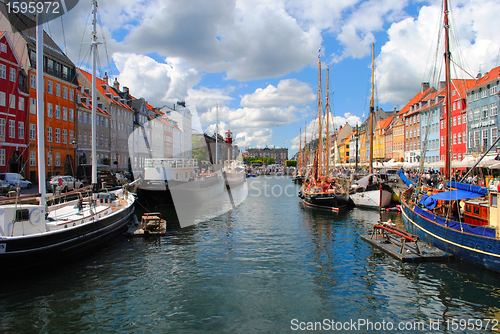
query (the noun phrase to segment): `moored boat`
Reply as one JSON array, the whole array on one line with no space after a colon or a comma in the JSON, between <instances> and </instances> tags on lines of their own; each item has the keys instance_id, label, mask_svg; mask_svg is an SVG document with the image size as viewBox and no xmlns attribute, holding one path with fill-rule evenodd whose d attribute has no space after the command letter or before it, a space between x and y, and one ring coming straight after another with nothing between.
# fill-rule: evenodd
<instances>
[{"instance_id":1,"label":"moored boat","mask_svg":"<svg viewBox=\"0 0 500 334\"><path fill-rule=\"evenodd\" d=\"M422 187L415 185L404 176L401 170L399 174L410 188L403 192L401 199L402 214L404 223L407 230L421 239L461 259L500 273L500 238L498 202L498 187L485 188L463 183L450 181L444 191ZM450 133L451 123L451 85L450 70L451 54L449 47L448 1L444 0L443 5L445 36L446 106L443 114L448 135L444 137L445 154L445 180L451 180L451 137ZM500 138L498 138L486 152L483 157L497 144ZM477 166L481 159L468 171L470 172Z\"/></svg>"},{"instance_id":2,"label":"moored boat","mask_svg":"<svg viewBox=\"0 0 500 334\"><path fill-rule=\"evenodd\" d=\"M87 196L82 193L78 199L58 204L47 205L45 178L45 155L43 89L37 89L37 119L39 191L40 195L37 204L6 204L0 206L0 267L4 278L13 275L17 275L23 272L51 264L59 264L63 261L73 260L75 255L84 255L114 237L125 231L128 223L134 212L135 197L124 188L110 192L102 193L91 193ZM36 63L43 64L43 30L41 24L36 24ZM92 147L93 157L97 156L96 151L96 94L92 93ZM43 87L43 66L37 66L37 87ZM97 189L97 167L94 163L92 170L92 189ZM92 56L94 60L97 44L94 24L92 44ZM94 23L96 18L96 1L93 2ZM94 69L92 82L94 93L96 80Z\"/></svg>"}]
</instances>

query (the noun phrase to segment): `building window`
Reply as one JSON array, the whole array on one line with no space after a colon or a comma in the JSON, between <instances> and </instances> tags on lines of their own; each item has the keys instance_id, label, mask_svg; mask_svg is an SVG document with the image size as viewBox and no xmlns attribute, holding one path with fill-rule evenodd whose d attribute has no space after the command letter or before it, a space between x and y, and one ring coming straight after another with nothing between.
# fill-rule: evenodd
<instances>
[{"instance_id":1,"label":"building window","mask_svg":"<svg viewBox=\"0 0 500 334\"><path fill-rule=\"evenodd\" d=\"M460 144L461 144L461 140L462 134L460 131L458 134L457 143Z\"/></svg>"},{"instance_id":2,"label":"building window","mask_svg":"<svg viewBox=\"0 0 500 334\"><path fill-rule=\"evenodd\" d=\"M51 166L53 165L52 160L53 160L52 157L52 153L50 150L47 155L47 166Z\"/></svg>"},{"instance_id":3,"label":"building window","mask_svg":"<svg viewBox=\"0 0 500 334\"><path fill-rule=\"evenodd\" d=\"M30 74L30 88L35 89L36 89L36 75L34 74Z\"/></svg>"},{"instance_id":4,"label":"building window","mask_svg":"<svg viewBox=\"0 0 500 334\"><path fill-rule=\"evenodd\" d=\"M63 129L63 142L64 144L68 143L67 136L68 134L67 129Z\"/></svg>"},{"instance_id":5,"label":"building window","mask_svg":"<svg viewBox=\"0 0 500 334\"><path fill-rule=\"evenodd\" d=\"M30 166L36 166L37 159L36 158L36 151L32 150L34 151L30 151Z\"/></svg>"},{"instance_id":6,"label":"building window","mask_svg":"<svg viewBox=\"0 0 500 334\"><path fill-rule=\"evenodd\" d=\"M70 122L74 122L74 110L70 108L69 111L69 120Z\"/></svg>"},{"instance_id":7,"label":"building window","mask_svg":"<svg viewBox=\"0 0 500 334\"><path fill-rule=\"evenodd\" d=\"M20 122L22 121L18 122L18 138L20 139L24 139L24 122Z\"/></svg>"},{"instance_id":8,"label":"building window","mask_svg":"<svg viewBox=\"0 0 500 334\"><path fill-rule=\"evenodd\" d=\"M485 118L483 119L488 118L488 106L486 105L487 106L483 106L482 109L482 117Z\"/></svg>"},{"instance_id":9,"label":"building window","mask_svg":"<svg viewBox=\"0 0 500 334\"><path fill-rule=\"evenodd\" d=\"M497 87L498 86L494 85L490 88L490 95L494 95L497 94Z\"/></svg>"},{"instance_id":10,"label":"building window","mask_svg":"<svg viewBox=\"0 0 500 334\"><path fill-rule=\"evenodd\" d=\"M64 99L68 99L68 87L64 86L63 87L63 97Z\"/></svg>"},{"instance_id":11,"label":"building window","mask_svg":"<svg viewBox=\"0 0 500 334\"><path fill-rule=\"evenodd\" d=\"M69 132L69 140L73 140L74 138L74 132L75 131L71 130Z\"/></svg>"},{"instance_id":12,"label":"building window","mask_svg":"<svg viewBox=\"0 0 500 334\"><path fill-rule=\"evenodd\" d=\"M0 78L2 79L6 79L6 65L2 64L0 64Z\"/></svg>"},{"instance_id":13,"label":"building window","mask_svg":"<svg viewBox=\"0 0 500 334\"><path fill-rule=\"evenodd\" d=\"M30 141L36 141L36 124L30 124Z\"/></svg>"},{"instance_id":14,"label":"building window","mask_svg":"<svg viewBox=\"0 0 500 334\"><path fill-rule=\"evenodd\" d=\"M456 123L456 117L453 117L453 126L454 126L458 125Z\"/></svg>"},{"instance_id":15,"label":"building window","mask_svg":"<svg viewBox=\"0 0 500 334\"><path fill-rule=\"evenodd\" d=\"M69 100L72 101L74 100L74 91L75 90L71 89L69 91Z\"/></svg>"},{"instance_id":16,"label":"building window","mask_svg":"<svg viewBox=\"0 0 500 334\"><path fill-rule=\"evenodd\" d=\"M56 96L60 97L61 95L61 85L58 83L56 83Z\"/></svg>"},{"instance_id":17,"label":"building window","mask_svg":"<svg viewBox=\"0 0 500 334\"><path fill-rule=\"evenodd\" d=\"M36 114L36 99L34 98L30 98L30 113L32 114Z\"/></svg>"},{"instance_id":18,"label":"building window","mask_svg":"<svg viewBox=\"0 0 500 334\"><path fill-rule=\"evenodd\" d=\"M486 89L482 89L481 92L481 98L486 98L488 96L487 91Z\"/></svg>"},{"instance_id":19,"label":"building window","mask_svg":"<svg viewBox=\"0 0 500 334\"><path fill-rule=\"evenodd\" d=\"M24 111L25 110L24 105L24 101L25 101L23 97L19 97L18 104L18 108L20 111Z\"/></svg>"},{"instance_id":20,"label":"building window","mask_svg":"<svg viewBox=\"0 0 500 334\"><path fill-rule=\"evenodd\" d=\"M475 131L474 134L474 147L478 148L480 145L480 135L479 131Z\"/></svg>"},{"instance_id":21,"label":"building window","mask_svg":"<svg viewBox=\"0 0 500 334\"><path fill-rule=\"evenodd\" d=\"M483 129L482 132L482 144L483 148L487 148L488 144L488 131L489 133L488 129Z\"/></svg>"},{"instance_id":22,"label":"building window","mask_svg":"<svg viewBox=\"0 0 500 334\"><path fill-rule=\"evenodd\" d=\"M14 68L10 68L9 79L12 82L16 82L16 69Z\"/></svg>"},{"instance_id":23,"label":"building window","mask_svg":"<svg viewBox=\"0 0 500 334\"><path fill-rule=\"evenodd\" d=\"M456 133L454 133L453 136L453 145L457 144L456 143Z\"/></svg>"},{"instance_id":24,"label":"building window","mask_svg":"<svg viewBox=\"0 0 500 334\"><path fill-rule=\"evenodd\" d=\"M9 138L15 138L15 129L16 131L15 124L15 120L9 120Z\"/></svg>"},{"instance_id":25,"label":"building window","mask_svg":"<svg viewBox=\"0 0 500 334\"><path fill-rule=\"evenodd\" d=\"M83 122L86 123L88 122L88 115L85 111L83 114Z\"/></svg>"},{"instance_id":26,"label":"building window","mask_svg":"<svg viewBox=\"0 0 500 334\"><path fill-rule=\"evenodd\" d=\"M47 117L52 118L53 116L53 105L50 103L48 103L47 106Z\"/></svg>"},{"instance_id":27,"label":"building window","mask_svg":"<svg viewBox=\"0 0 500 334\"><path fill-rule=\"evenodd\" d=\"M464 114L462 116L462 123L465 124L467 123L467 116L468 115Z\"/></svg>"},{"instance_id":28,"label":"building window","mask_svg":"<svg viewBox=\"0 0 500 334\"><path fill-rule=\"evenodd\" d=\"M0 51L6 53L7 51L7 45L4 43L0 43Z\"/></svg>"},{"instance_id":29,"label":"building window","mask_svg":"<svg viewBox=\"0 0 500 334\"><path fill-rule=\"evenodd\" d=\"M53 82L49 80L47 82L47 93L52 94L53 94Z\"/></svg>"},{"instance_id":30,"label":"building window","mask_svg":"<svg viewBox=\"0 0 500 334\"><path fill-rule=\"evenodd\" d=\"M48 127L47 130L47 142L52 142L53 138L53 134L52 127Z\"/></svg>"},{"instance_id":31,"label":"building window","mask_svg":"<svg viewBox=\"0 0 500 334\"><path fill-rule=\"evenodd\" d=\"M56 152L55 155L55 165L56 167L60 167L61 165L61 154L60 152Z\"/></svg>"},{"instance_id":32,"label":"building window","mask_svg":"<svg viewBox=\"0 0 500 334\"><path fill-rule=\"evenodd\" d=\"M10 94L9 105L10 109L15 109L16 107L16 96L12 94Z\"/></svg>"},{"instance_id":33,"label":"building window","mask_svg":"<svg viewBox=\"0 0 500 334\"><path fill-rule=\"evenodd\" d=\"M493 103L491 104L490 105L490 116L496 116L497 114L498 107L497 103Z\"/></svg>"},{"instance_id":34,"label":"building window","mask_svg":"<svg viewBox=\"0 0 500 334\"><path fill-rule=\"evenodd\" d=\"M60 143L61 136L61 132L60 128L56 128L55 131L55 141L56 143Z\"/></svg>"},{"instance_id":35,"label":"building window","mask_svg":"<svg viewBox=\"0 0 500 334\"><path fill-rule=\"evenodd\" d=\"M474 111L474 120L479 120L480 118L480 110L479 108L475 108Z\"/></svg>"},{"instance_id":36,"label":"building window","mask_svg":"<svg viewBox=\"0 0 500 334\"><path fill-rule=\"evenodd\" d=\"M491 128L491 142L493 143L497 140L498 136L498 128L494 127L495 128Z\"/></svg>"},{"instance_id":37,"label":"building window","mask_svg":"<svg viewBox=\"0 0 500 334\"><path fill-rule=\"evenodd\" d=\"M460 115L458 115L457 118L457 125L461 125L462 116Z\"/></svg>"},{"instance_id":38,"label":"building window","mask_svg":"<svg viewBox=\"0 0 500 334\"><path fill-rule=\"evenodd\" d=\"M0 149L0 166L5 166L6 158L6 153L5 149Z\"/></svg>"},{"instance_id":39,"label":"building window","mask_svg":"<svg viewBox=\"0 0 500 334\"><path fill-rule=\"evenodd\" d=\"M60 105L56 105L55 114L55 118L57 119L61 119L61 109Z\"/></svg>"}]
</instances>

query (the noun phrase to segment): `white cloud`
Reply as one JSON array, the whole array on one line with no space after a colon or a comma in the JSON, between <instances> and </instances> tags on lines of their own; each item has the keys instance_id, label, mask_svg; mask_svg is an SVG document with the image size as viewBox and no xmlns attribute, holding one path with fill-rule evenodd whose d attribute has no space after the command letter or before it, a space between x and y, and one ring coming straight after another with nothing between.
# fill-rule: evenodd
<instances>
[{"instance_id":1,"label":"white cloud","mask_svg":"<svg viewBox=\"0 0 500 334\"><path fill-rule=\"evenodd\" d=\"M443 80L444 73L443 60L444 47L442 41L438 51L437 46L438 29L442 29L441 5L423 6L416 19L408 18L392 24L388 31L389 41L381 48L381 52L376 61L376 74L379 97L381 103L391 102L403 105L417 93L416 87L420 87L420 83L425 81L436 87L439 80ZM500 41L496 35L500 28L500 7L496 1L488 0L484 1L465 1L457 7L452 7L450 16L452 31L451 51L454 61L474 76L478 72L480 65L483 70L497 66L497 55L500 48ZM453 66L452 77L468 77L457 67ZM440 72L441 76L433 75L433 70Z\"/></svg>"},{"instance_id":2,"label":"white cloud","mask_svg":"<svg viewBox=\"0 0 500 334\"><path fill-rule=\"evenodd\" d=\"M360 117L353 115L350 113L345 113L344 116L334 116L330 114L329 121L329 133L332 134L336 129L338 130L341 126L343 127L347 123L354 128L357 125L361 125L362 121ZM302 128L302 147L304 144L304 140L310 141L318 138L319 129L318 124L318 118L314 118L308 125L307 123L306 129ZM292 150L299 150L299 135L290 140ZM322 120L322 132L325 137L326 134L326 115Z\"/></svg>"},{"instance_id":3,"label":"white cloud","mask_svg":"<svg viewBox=\"0 0 500 334\"><path fill-rule=\"evenodd\" d=\"M129 87L131 95L138 97L142 97L151 102L152 105L161 106L167 103L171 104L184 99L188 96L188 89L197 84L201 77L199 73L186 62L178 58L169 58L165 59L166 63L159 63L147 56L134 54L114 53L113 59L120 73L118 79L121 85Z\"/></svg>"},{"instance_id":4,"label":"white cloud","mask_svg":"<svg viewBox=\"0 0 500 334\"><path fill-rule=\"evenodd\" d=\"M256 89L254 93L245 95L241 99L241 106L251 108L284 106L295 105L306 105L315 101L317 97L312 91L311 87L307 84L296 79L286 79L279 82L277 86L269 85L265 88Z\"/></svg>"}]
</instances>

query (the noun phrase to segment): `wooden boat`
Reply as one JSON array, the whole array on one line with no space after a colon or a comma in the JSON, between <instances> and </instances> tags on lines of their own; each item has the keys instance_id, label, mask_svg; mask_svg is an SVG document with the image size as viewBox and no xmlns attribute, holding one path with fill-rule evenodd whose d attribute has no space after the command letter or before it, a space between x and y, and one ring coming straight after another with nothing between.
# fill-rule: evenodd
<instances>
[{"instance_id":1,"label":"wooden boat","mask_svg":"<svg viewBox=\"0 0 500 334\"><path fill-rule=\"evenodd\" d=\"M321 100L321 58L319 55L319 90L318 95L319 99L318 104L319 114L318 118L319 128L319 143L314 160L313 166L310 177L304 182L298 195L302 200L303 204L310 207L332 210L337 212L349 206L349 185L348 180L336 180L329 177L329 168L328 164L329 158L329 154L327 155L326 164L326 176L322 175L322 137L321 121L322 117ZM328 123L329 106L328 103L328 94L327 96L327 125ZM327 133L327 144L328 142L328 131Z\"/></svg>"},{"instance_id":2,"label":"wooden boat","mask_svg":"<svg viewBox=\"0 0 500 334\"><path fill-rule=\"evenodd\" d=\"M500 272L500 213L498 209L498 188L493 187L487 188L456 182L449 182L446 191L432 190L413 185L413 183L405 178L401 170L400 176L410 188L403 192L401 202L403 220L406 228L409 232L416 235L422 240L452 254L456 257L494 271ZM450 65L451 54L449 47L448 1L444 0L444 11L446 79L446 100L451 102ZM445 179L450 181L451 173L451 156L450 141L451 135L445 136L445 152L448 152L445 161ZM447 102L444 115L446 123L445 128L450 132L451 124L451 103ZM484 157L497 143L500 137L483 156ZM479 161L471 170L475 168Z\"/></svg>"},{"instance_id":3,"label":"wooden boat","mask_svg":"<svg viewBox=\"0 0 500 334\"><path fill-rule=\"evenodd\" d=\"M372 174L373 170L373 130L367 132L369 132L370 136L369 175L362 178L352 186L351 191L350 198L353 202L355 206L375 209L379 209L387 206L391 203L393 190L388 184L376 175ZM372 85L371 94L370 117L369 128L373 129L374 99L374 46L372 43Z\"/></svg>"},{"instance_id":4,"label":"wooden boat","mask_svg":"<svg viewBox=\"0 0 500 334\"><path fill-rule=\"evenodd\" d=\"M90 250L102 245L112 238L124 232L134 212L134 196L124 188L106 193L89 193L89 196L58 204L47 205L46 194L45 175L44 130L43 90L37 88L37 118L39 185L39 202L34 204L24 204L20 203L0 205L0 267L4 278L13 275L17 275L23 272L51 264L56 264L73 259L77 255L88 254ZM41 24L36 26L36 51L38 65L43 63L43 30ZM95 118L96 94L92 94L93 135L92 139L93 147L93 156L96 156ZM37 87L43 87L43 66L37 66ZM95 190L97 181L97 169L93 168L92 184ZM92 45L94 58L97 44L94 25L94 31ZM96 83L94 69L93 86ZM94 0L94 23L96 5Z\"/></svg>"},{"instance_id":5,"label":"wooden boat","mask_svg":"<svg viewBox=\"0 0 500 334\"><path fill-rule=\"evenodd\" d=\"M140 229L132 226L129 230L128 234L132 236L143 236L162 235L166 235L166 221L163 219L161 219L161 213L157 212L153 212L149 213L144 213L141 220Z\"/></svg>"}]
</instances>

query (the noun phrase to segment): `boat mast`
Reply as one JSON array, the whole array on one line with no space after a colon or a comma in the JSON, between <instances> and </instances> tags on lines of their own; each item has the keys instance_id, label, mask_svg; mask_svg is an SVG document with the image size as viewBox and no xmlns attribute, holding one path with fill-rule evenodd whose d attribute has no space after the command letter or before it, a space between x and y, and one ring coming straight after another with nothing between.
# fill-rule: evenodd
<instances>
[{"instance_id":1,"label":"boat mast","mask_svg":"<svg viewBox=\"0 0 500 334\"><path fill-rule=\"evenodd\" d=\"M355 171L359 170L358 169L358 145L359 131L358 124L356 124L356 145L355 162Z\"/></svg>"},{"instance_id":2,"label":"boat mast","mask_svg":"<svg viewBox=\"0 0 500 334\"><path fill-rule=\"evenodd\" d=\"M326 155L327 153L326 160L326 176L328 179L329 173L329 161L330 157L329 142L329 67L327 64L327 87L326 108Z\"/></svg>"},{"instance_id":3,"label":"boat mast","mask_svg":"<svg viewBox=\"0 0 500 334\"><path fill-rule=\"evenodd\" d=\"M369 130L370 145L369 166L369 173L373 173L373 123L374 101L374 43L372 43L372 68L371 89L371 96L370 109Z\"/></svg>"},{"instance_id":4,"label":"boat mast","mask_svg":"<svg viewBox=\"0 0 500 334\"><path fill-rule=\"evenodd\" d=\"M451 180L451 144L450 146L451 133L451 73L450 69L451 55L449 41L449 30L448 13L449 15L448 6L448 1L444 0L444 17L445 39L445 51L444 56L445 60L446 80L446 104L445 102L446 132L447 134L444 139L445 141L445 180Z\"/></svg>"},{"instance_id":5,"label":"boat mast","mask_svg":"<svg viewBox=\"0 0 500 334\"><path fill-rule=\"evenodd\" d=\"M318 166L317 179L320 179L321 175L321 171L322 147L322 137L321 118L322 114L321 109L321 56L320 51L321 53L321 49L320 47L318 56L319 66L319 78L318 99L318 125L319 129L318 146L317 157L318 155Z\"/></svg>"},{"instance_id":6,"label":"boat mast","mask_svg":"<svg viewBox=\"0 0 500 334\"><path fill-rule=\"evenodd\" d=\"M307 121L305 121L304 141L304 162L306 173L307 171L307 162L308 158L307 153L307 138L306 134L307 130Z\"/></svg>"},{"instance_id":7,"label":"boat mast","mask_svg":"<svg viewBox=\"0 0 500 334\"><path fill-rule=\"evenodd\" d=\"M299 175L301 175L302 167L302 154L301 137L301 128L299 128Z\"/></svg>"},{"instance_id":8,"label":"boat mast","mask_svg":"<svg viewBox=\"0 0 500 334\"><path fill-rule=\"evenodd\" d=\"M92 52L92 126L92 177L92 181L93 189L96 189L97 183L97 163L96 140L96 103L97 105L96 96L96 58L97 46L96 21L96 13L97 7L96 0L92 0L93 7L92 40L92 46L91 44Z\"/></svg>"},{"instance_id":9,"label":"boat mast","mask_svg":"<svg viewBox=\"0 0 500 334\"><path fill-rule=\"evenodd\" d=\"M215 160L215 164L219 163L218 162L218 102L216 105L216 133L215 135L216 139L216 143Z\"/></svg>"},{"instance_id":10,"label":"boat mast","mask_svg":"<svg viewBox=\"0 0 500 334\"><path fill-rule=\"evenodd\" d=\"M45 131L44 126L44 87L43 64L43 27L42 25L43 21L41 17L42 13L36 14L36 87L37 115L37 136L38 146L37 150L38 156L39 190L40 196L40 205L45 206L46 204L46 186L45 163L45 140L44 135Z\"/></svg>"}]
</instances>

